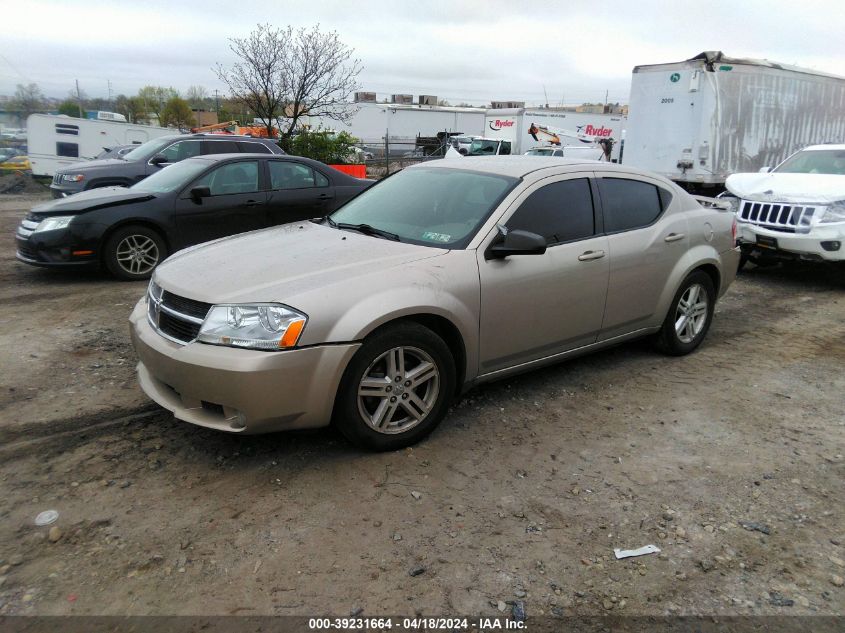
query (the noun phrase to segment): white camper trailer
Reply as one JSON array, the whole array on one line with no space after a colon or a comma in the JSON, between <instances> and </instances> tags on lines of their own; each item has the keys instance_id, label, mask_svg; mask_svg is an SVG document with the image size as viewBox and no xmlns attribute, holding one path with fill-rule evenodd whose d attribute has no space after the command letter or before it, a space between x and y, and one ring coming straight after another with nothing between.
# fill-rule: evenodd
<instances>
[{"instance_id":1,"label":"white camper trailer","mask_svg":"<svg viewBox=\"0 0 845 633\"><path fill-rule=\"evenodd\" d=\"M132 124L114 121L82 119L59 115L32 114L27 119L27 149L34 176L53 176L56 170L80 161L92 159L101 153L103 149L119 145L140 144L157 137L178 133L175 129Z\"/></svg>"}]
</instances>

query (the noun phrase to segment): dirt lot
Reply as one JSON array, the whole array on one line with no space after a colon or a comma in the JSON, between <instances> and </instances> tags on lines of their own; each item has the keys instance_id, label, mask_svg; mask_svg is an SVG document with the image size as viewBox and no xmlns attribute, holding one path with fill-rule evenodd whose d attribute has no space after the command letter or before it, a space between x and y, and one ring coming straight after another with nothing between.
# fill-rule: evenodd
<instances>
[{"instance_id":1,"label":"dirt lot","mask_svg":"<svg viewBox=\"0 0 845 633\"><path fill-rule=\"evenodd\" d=\"M238 438L182 424L149 405L134 383L134 356L127 337L127 315L145 286L115 282L103 275L51 272L15 263L12 231L33 197L5 196L0 198L0 319L4 325L0 334L0 614L402 614L502 614L522 604L529 617L593 614L845 614L845 503L845 273L811 266L757 269L742 275L719 306L709 338L698 352L683 359L660 357L643 341L472 391L428 440L411 450L374 456L354 450L330 431ZM616 561L613 547L660 546L662 553ZM51 508L61 513L54 532L33 526L36 514Z\"/></svg>"}]
</instances>

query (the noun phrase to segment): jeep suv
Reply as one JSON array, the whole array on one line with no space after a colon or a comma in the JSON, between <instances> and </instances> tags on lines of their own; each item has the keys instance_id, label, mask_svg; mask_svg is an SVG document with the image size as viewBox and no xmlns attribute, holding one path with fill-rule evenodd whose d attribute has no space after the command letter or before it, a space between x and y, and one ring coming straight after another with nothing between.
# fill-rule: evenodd
<instances>
[{"instance_id":1,"label":"jeep suv","mask_svg":"<svg viewBox=\"0 0 845 633\"><path fill-rule=\"evenodd\" d=\"M120 158L79 162L56 172L50 187L54 198L65 197L81 191L110 186L130 186L170 164L199 155L233 153L252 153L285 154L274 140L244 136L213 134L194 134L190 135L175 135L156 138L140 145Z\"/></svg>"}]
</instances>

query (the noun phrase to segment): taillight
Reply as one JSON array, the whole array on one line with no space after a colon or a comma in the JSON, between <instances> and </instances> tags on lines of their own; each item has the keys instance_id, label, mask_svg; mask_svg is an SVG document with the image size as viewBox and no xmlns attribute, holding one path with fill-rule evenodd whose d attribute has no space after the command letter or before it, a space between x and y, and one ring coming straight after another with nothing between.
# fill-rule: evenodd
<instances>
[{"instance_id":1,"label":"taillight","mask_svg":"<svg viewBox=\"0 0 845 633\"><path fill-rule=\"evenodd\" d=\"M736 244L737 234L737 223L736 216L733 216L732 221L732 240L734 244Z\"/></svg>"}]
</instances>

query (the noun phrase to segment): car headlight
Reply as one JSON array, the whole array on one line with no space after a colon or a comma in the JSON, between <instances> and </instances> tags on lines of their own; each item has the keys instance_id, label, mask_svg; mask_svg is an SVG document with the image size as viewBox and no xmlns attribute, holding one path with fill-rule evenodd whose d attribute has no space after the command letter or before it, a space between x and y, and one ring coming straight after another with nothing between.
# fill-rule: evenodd
<instances>
[{"instance_id":1,"label":"car headlight","mask_svg":"<svg viewBox=\"0 0 845 633\"><path fill-rule=\"evenodd\" d=\"M836 223L845 223L845 200L841 201L837 201L826 207L826 210L819 220L819 224Z\"/></svg>"},{"instance_id":2,"label":"car headlight","mask_svg":"<svg viewBox=\"0 0 845 633\"><path fill-rule=\"evenodd\" d=\"M80 182L84 180L84 174L62 174L62 182Z\"/></svg>"},{"instance_id":3,"label":"car headlight","mask_svg":"<svg viewBox=\"0 0 845 633\"><path fill-rule=\"evenodd\" d=\"M278 350L291 348L295 346L306 323L308 316L283 305L266 303L247 305L213 305L201 327L197 340L204 343L243 348L266 350Z\"/></svg>"},{"instance_id":4,"label":"car headlight","mask_svg":"<svg viewBox=\"0 0 845 633\"><path fill-rule=\"evenodd\" d=\"M721 202L729 204L729 210L733 213L737 213L739 209L739 198L732 194L728 192L722 192L715 197Z\"/></svg>"},{"instance_id":5,"label":"car headlight","mask_svg":"<svg viewBox=\"0 0 845 633\"><path fill-rule=\"evenodd\" d=\"M33 233L55 230L66 228L74 218L76 216L55 216L57 217L52 217L42 220L34 230Z\"/></svg>"}]
</instances>

